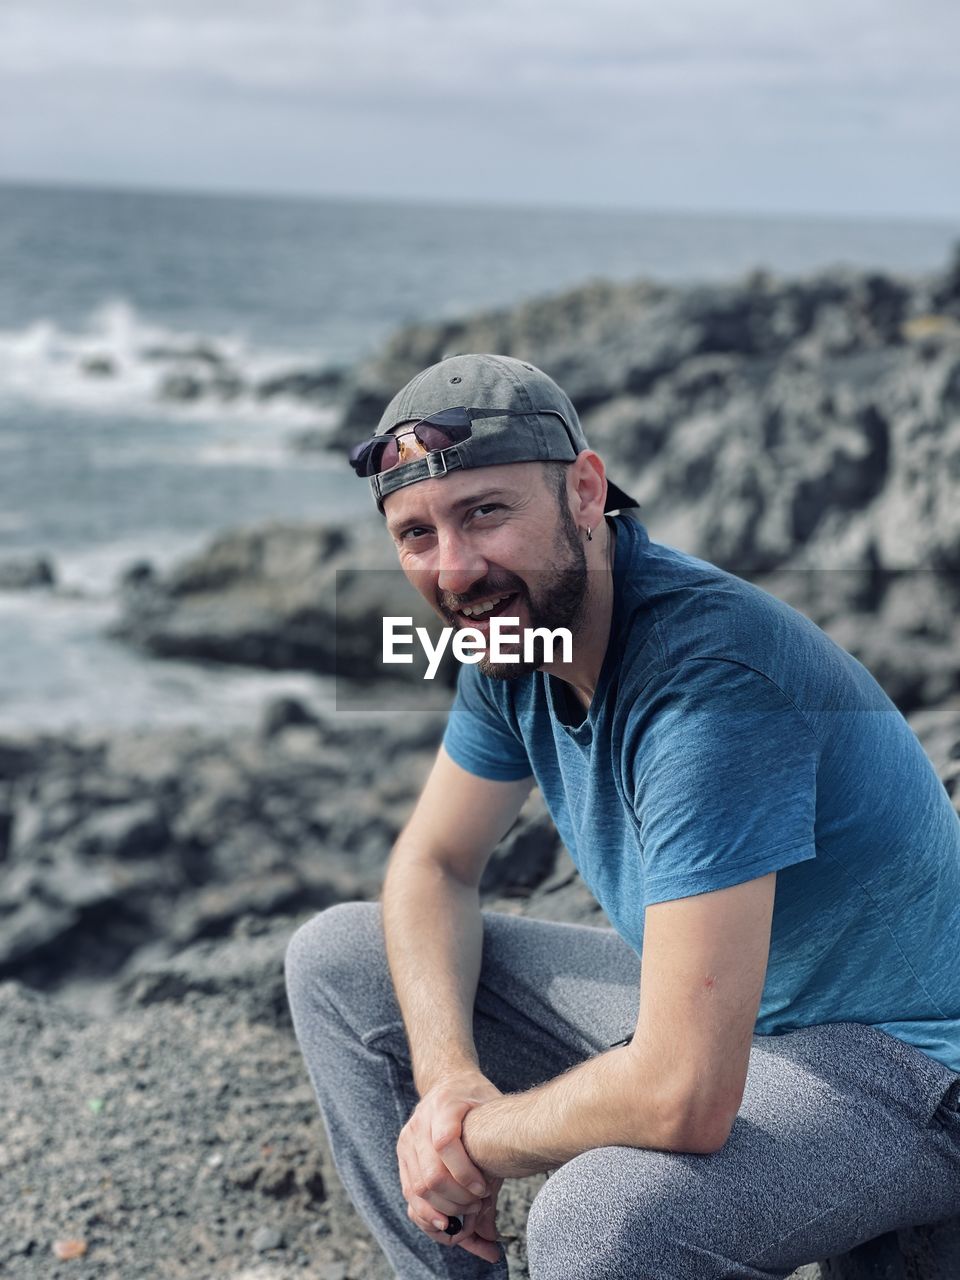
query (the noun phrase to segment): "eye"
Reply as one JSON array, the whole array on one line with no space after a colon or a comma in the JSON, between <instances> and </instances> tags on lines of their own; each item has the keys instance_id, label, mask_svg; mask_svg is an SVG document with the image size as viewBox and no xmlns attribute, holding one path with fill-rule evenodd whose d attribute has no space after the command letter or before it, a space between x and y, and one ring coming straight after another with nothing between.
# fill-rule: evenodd
<instances>
[{"instance_id":1,"label":"eye","mask_svg":"<svg viewBox=\"0 0 960 1280\"><path fill-rule=\"evenodd\" d=\"M473 509L475 513L483 512L485 510L489 511L498 509L503 505L498 503L486 503L488 504L483 504Z\"/></svg>"},{"instance_id":2,"label":"eye","mask_svg":"<svg viewBox=\"0 0 960 1280\"><path fill-rule=\"evenodd\" d=\"M417 538L427 531L424 526L413 526L402 531L398 536L398 541L409 541L411 537Z\"/></svg>"}]
</instances>

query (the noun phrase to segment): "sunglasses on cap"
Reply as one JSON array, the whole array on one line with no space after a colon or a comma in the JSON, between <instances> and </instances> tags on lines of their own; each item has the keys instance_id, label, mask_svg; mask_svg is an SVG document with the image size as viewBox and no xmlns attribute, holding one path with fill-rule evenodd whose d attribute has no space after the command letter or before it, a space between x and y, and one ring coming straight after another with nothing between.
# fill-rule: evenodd
<instances>
[{"instance_id":1,"label":"sunglasses on cap","mask_svg":"<svg viewBox=\"0 0 960 1280\"><path fill-rule=\"evenodd\" d=\"M486 409L451 407L428 416L401 431L382 434L359 443L350 449L349 462L359 477L368 477L390 470L405 460L404 452L414 452L403 444L403 438L412 435L427 452L443 449L467 439L472 435L472 422L480 418L513 416L528 417L532 411L518 411L500 408Z\"/></svg>"}]
</instances>

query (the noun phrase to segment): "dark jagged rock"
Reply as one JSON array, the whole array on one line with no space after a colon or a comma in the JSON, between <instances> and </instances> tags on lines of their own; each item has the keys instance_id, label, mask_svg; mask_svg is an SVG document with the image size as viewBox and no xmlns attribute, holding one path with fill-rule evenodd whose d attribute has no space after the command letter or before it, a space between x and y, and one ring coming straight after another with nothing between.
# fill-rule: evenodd
<instances>
[{"instance_id":1,"label":"dark jagged rock","mask_svg":"<svg viewBox=\"0 0 960 1280\"><path fill-rule=\"evenodd\" d=\"M355 369L349 386L337 445L345 444L377 418L391 395L419 369L452 351L496 351L536 361L562 384L583 413L620 394L644 394L691 359L723 355L744 363L763 361L773 364L796 353L823 358L899 346L904 323L929 299L914 283L873 272L836 271L794 281L781 281L758 273L739 283L669 287L645 281L619 285L600 281L547 298L434 325L411 325L399 331L380 354Z\"/></svg>"},{"instance_id":2,"label":"dark jagged rock","mask_svg":"<svg viewBox=\"0 0 960 1280\"><path fill-rule=\"evenodd\" d=\"M960 317L960 240L954 246L950 262L942 278L938 283L933 294L933 303L936 310L949 314Z\"/></svg>"},{"instance_id":3,"label":"dark jagged rock","mask_svg":"<svg viewBox=\"0 0 960 1280\"><path fill-rule=\"evenodd\" d=\"M228 363L226 356L208 341L200 340L182 345L170 344L156 344L139 349L138 355L142 360L159 363L179 363L190 362L216 370L225 369Z\"/></svg>"},{"instance_id":4,"label":"dark jagged rock","mask_svg":"<svg viewBox=\"0 0 960 1280\"><path fill-rule=\"evenodd\" d=\"M8 836L0 870L0 970L68 993L77 967L108 985L161 942L167 957L201 942L227 939L239 927L251 928L351 898L376 896L390 848L412 810L441 737L445 716L430 714L372 723L296 713L284 702L276 704L274 729L266 735L261 726L224 738L208 737L194 730L123 732L84 741L0 740L0 761L5 762L2 798ZM576 877L535 790L485 871L480 887L485 901L555 914ZM954 793L960 769L960 691L912 721L949 790Z\"/></svg>"},{"instance_id":5,"label":"dark jagged rock","mask_svg":"<svg viewBox=\"0 0 960 1280\"><path fill-rule=\"evenodd\" d=\"M195 731L131 732L75 743L48 738L0 740L0 809L5 833L0 868L0 975L24 977L36 985L69 990L82 970L83 983L110 982L140 950L166 938L176 950L201 940L228 937L238 921L272 918L376 892L385 857L411 808L442 729L439 718L420 715L418 724L341 725L335 719L306 717L282 703L268 716L273 730L252 729L232 740L209 739Z\"/></svg>"},{"instance_id":6,"label":"dark jagged rock","mask_svg":"<svg viewBox=\"0 0 960 1280\"><path fill-rule=\"evenodd\" d=\"M384 615L411 617L415 626L426 626L434 637L442 624L405 579L383 530L369 525L356 535L338 528L273 524L221 535L204 551L162 576L141 573L123 580L124 614L111 631L158 656L188 657L272 668L299 668L341 677L365 685L381 680L421 681L427 665L420 650L413 650L414 663L387 667L382 660ZM436 677L437 683L450 687L456 678L456 661L447 656Z\"/></svg>"},{"instance_id":7,"label":"dark jagged rock","mask_svg":"<svg viewBox=\"0 0 960 1280\"><path fill-rule=\"evenodd\" d=\"M126 614L114 632L161 656L184 656L273 667L311 667L317 670L335 671L336 649L335 607L336 599L335 555L343 546L343 536L336 532L272 525L263 529L222 535L201 555L190 559L161 580L154 575L125 586L135 588L125 592Z\"/></svg>"},{"instance_id":8,"label":"dark jagged rock","mask_svg":"<svg viewBox=\"0 0 960 1280\"><path fill-rule=\"evenodd\" d=\"M221 356L214 359L214 353L199 357L199 363L193 362L178 364L163 374L158 383L156 393L161 400L185 403L191 403L206 398L213 398L223 401L232 401L241 395L246 388L246 383L239 373L227 365Z\"/></svg>"},{"instance_id":9,"label":"dark jagged rock","mask_svg":"<svg viewBox=\"0 0 960 1280\"><path fill-rule=\"evenodd\" d=\"M192 402L200 399L204 394L206 387L204 379L197 375L181 371L176 371L165 374L158 385L157 394L163 400L178 402Z\"/></svg>"},{"instance_id":10,"label":"dark jagged rock","mask_svg":"<svg viewBox=\"0 0 960 1280\"><path fill-rule=\"evenodd\" d=\"M960 322L917 337L952 288L954 265L943 276L914 282L873 272L843 271L783 282L761 272L727 285L671 287L642 281L622 286L595 281L566 293L459 320L405 328L348 377L340 425L316 434L339 449L370 429L395 391L413 374L449 351L496 350L533 359L559 380L578 404L588 437L618 481L638 497L651 535L749 577L795 570L813 575L940 572L945 599L960 606L955 576L960 570ZM400 574L379 517L372 515L348 540L314 527L236 531L166 578L128 583L127 608L119 632L156 654L309 669L360 681L419 680L424 666L383 668L378 620L386 613L413 614L419 602ZM908 604L880 619L877 603L847 602L843 619L825 606L835 593L825 577L809 594L811 615L870 666L903 710L914 710L956 688L960 664L960 609L933 636L912 635L908 618L929 606L918 579L899 592ZM447 661L439 680L452 683L456 664ZM428 610L416 622L439 625Z\"/></svg>"},{"instance_id":11,"label":"dark jagged rock","mask_svg":"<svg viewBox=\"0 0 960 1280\"><path fill-rule=\"evenodd\" d=\"M316 716L299 700L291 697L272 698L264 708L260 723L260 731L263 736L269 738L291 726L315 726L317 722Z\"/></svg>"},{"instance_id":12,"label":"dark jagged rock","mask_svg":"<svg viewBox=\"0 0 960 1280\"><path fill-rule=\"evenodd\" d=\"M547 882L554 871L561 845L558 835L538 792L528 800L521 817L498 847L485 869L480 885L481 894L526 897L539 886Z\"/></svg>"},{"instance_id":13,"label":"dark jagged rock","mask_svg":"<svg viewBox=\"0 0 960 1280\"><path fill-rule=\"evenodd\" d=\"M76 741L23 737L0 741L4 796L19 836L0 872L0 941L11 969L48 993L17 982L0 983L2 1123L14 1164L0 1186L2 1263L25 1280L49 1274L49 1241L65 1233L88 1240L88 1263L136 1280L176 1267L191 1277L247 1275L258 1230L278 1232L297 1267L359 1280L387 1280L391 1272L343 1193L290 1023L283 982L285 945L300 922L332 902L377 896L391 845L423 784L442 732L443 715L371 724L339 718L305 717L278 704L273 733L256 729L214 738L192 730L121 733ZM534 792L480 882L484 908L610 927L581 880ZM138 824L123 823L117 841L88 842L76 833L104 829L100 818L144 805L161 807L170 845L150 859L132 858L125 841ZM918 714L912 724L946 781L960 772L960 695ZM514 1277L526 1276L525 1219L544 1175L505 1183L497 1219ZM910 1261L918 1280L942 1280L931 1259L942 1255L944 1230L901 1233L891 1258ZM831 1261L829 1275L866 1277L864 1252ZM34 928L33 960L10 944ZM61 965L36 963L45 946L54 949ZM100 972L91 972L90 948L99 941ZM811 1265L793 1280L817 1280L821 1272ZM83 932L84 911L90 909L96 932ZM134 907L143 914L131 931Z\"/></svg>"},{"instance_id":14,"label":"dark jagged rock","mask_svg":"<svg viewBox=\"0 0 960 1280\"><path fill-rule=\"evenodd\" d=\"M210 374L203 372L192 372L185 369L177 369L164 374L157 386L157 396L165 401L194 402L209 396L229 402L238 397L244 390L243 378L233 372L216 370Z\"/></svg>"},{"instance_id":15,"label":"dark jagged rock","mask_svg":"<svg viewBox=\"0 0 960 1280\"><path fill-rule=\"evenodd\" d=\"M98 378L113 377L117 371L116 362L112 356L103 353L89 355L80 360L79 365L81 372L90 377Z\"/></svg>"},{"instance_id":16,"label":"dark jagged rock","mask_svg":"<svg viewBox=\"0 0 960 1280\"><path fill-rule=\"evenodd\" d=\"M52 561L46 556L29 556L24 558L0 560L0 590L23 590L41 587L50 587L55 584L56 576Z\"/></svg>"},{"instance_id":17,"label":"dark jagged rock","mask_svg":"<svg viewBox=\"0 0 960 1280\"><path fill-rule=\"evenodd\" d=\"M179 730L0 737L0 977L0 1062L5 1150L13 1153L0 1182L0 1268L29 1280L50 1274L50 1241L65 1235L87 1239L89 1271L136 1280L172 1272L192 1277L313 1274L333 1280L387 1280L389 1269L343 1194L289 1022L281 973L286 941L300 922L337 901L377 898L391 846L411 813L442 736L446 706L430 710L416 670L402 716L388 714L387 683L375 686L369 716L342 712L348 675L368 672L384 611L414 614L415 598L378 520L354 532L281 524L230 532L169 573L139 563L124 575L122 633L151 652L339 672L338 713L319 713L290 698L273 701L253 728L221 735ZM460 322L408 328L350 377L340 443L368 425L407 378L447 350L499 350L532 358L564 383L584 412L585 429L617 480L641 497L650 534L741 572L806 613L875 672L902 708L960 811L960 504L960 308L955 266L936 280L909 283L873 273L845 273L786 283L759 272L734 286L590 285L576 291ZM607 926L534 792L490 861L479 887L484 908ZM875 1279L884 1272L940 1280L957 1232L910 1230L824 1264L823 1274ZM497 1218L515 1278L527 1276L523 1224L542 1177L505 1183ZM192 368L207 377L220 363L197 355Z\"/></svg>"},{"instance_id":18,"label":"dark jagged rock","mask_svg":"<svg viewBox=\"0 0 960 1280\"><path fill-rule=\"evenodd\" d=\"M148 957L145 962L132 964L116 988L117 1008L144 1006L160 1002L181 1003L189 993L229 998L237 1008L243 1009L250 1020L267 1022L274 1026L288 1028L291 1022L284 987L284 956L292 925L278 913L277 920L266 932L258 933L250 928L247 920L242 919L230 939L196 942L163 959Z\"/></svg>"},{"instance_id":19,"label":"dark jagged rock","mask_svg":"<svg viewBox=\"0 0 960 1280\"><path fill-rule=\"evenodd\" d=\"M310 402L329 403L341 389L347 376L347 369L339 367L326 367L313 370L298 370L274 375L255 384L254 392L258 399L267 400L277 397L289 397Z\"/></svg>"},{"instance_id":20,"label":"dark jagged rock","mask_svg":"<svg viewBox=\"0 0 960 1280\"><path fill-rule=\"evenodd\" d=\"M873 272L837 271L790 282L756 274L737 284L670 288L645 282L621 285L594 283L564 294L437 325L410 325L355 370L346 393L339 426L322 439L340 451L368 430L392 395L416 372L449 351L493 350L533 360L563 384L579 408L588 437L621 483L639 497L653 531L741 573L790 564L800 553L829 562L842 552L847 567L858 567L864 547L874 541L888 567L954 564L960 554L960 518L938 474L953 473L960 443L956 397L960 359L960 327L943 316L934 345L917 337L951 287L952 269L942 278L914 282ZM933 518L909 519L926 503ZM934 448L941 453L941 468L929 465Z\"/></svg>"},{"instance_id":21,"label":"dark jagged rock","mask_svg":"<svg viewBox=\"0 0 960 1280\"><path fill-rule=\"evenodd\" d=\"M156 572L152 563L147 560L138 560L127 565L118 576L117 586L122 594L131 593L144 586L150 587L156 583Z\"/></svg>"}]
</instances>

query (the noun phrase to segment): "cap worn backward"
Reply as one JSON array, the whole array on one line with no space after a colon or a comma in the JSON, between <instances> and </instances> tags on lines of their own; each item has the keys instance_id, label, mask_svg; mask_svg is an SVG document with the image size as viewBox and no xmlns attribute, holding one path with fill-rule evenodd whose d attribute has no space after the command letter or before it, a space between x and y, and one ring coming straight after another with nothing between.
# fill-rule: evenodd
<instances>
[{"instance_id":1,"label":"cap worn backward","mask_svg":"<svg viewBox=\"0 0 960 1280\"><path fill-rule=\"evenodd\" d=\"M511 356L480 353L450 355L416 375L391 400L380 418L375 435L387 434L401 423L421 420L448 408L502 409L516 415L475 419L470 438L370 477L371 490L379 510L383 513L383 498L396 489L455 470L523 461L571 461L589 447L573 402L556 382L536 366ZM607 511L640 505L608 480Z\"/></svg>"}]
</instances>

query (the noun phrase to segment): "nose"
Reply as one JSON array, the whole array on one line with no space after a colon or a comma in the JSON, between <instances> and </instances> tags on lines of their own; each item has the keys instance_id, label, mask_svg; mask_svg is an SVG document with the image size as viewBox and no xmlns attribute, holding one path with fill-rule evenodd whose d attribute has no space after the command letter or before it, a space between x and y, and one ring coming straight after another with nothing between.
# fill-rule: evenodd
<instances>
[{"instance_id":1,"label":"nose","mask_svg":"<svg viewBox=\"0 0 960 1280\"><path fill-rule=\"evenodd\" d=\"M486 576L488 569L487 561L470 544L469 539L464 539L450 533L441 533L437 548L439 565L437 583L438 590L455 595L465 595L472 586Z\"/></svg>"}]
</instances>

